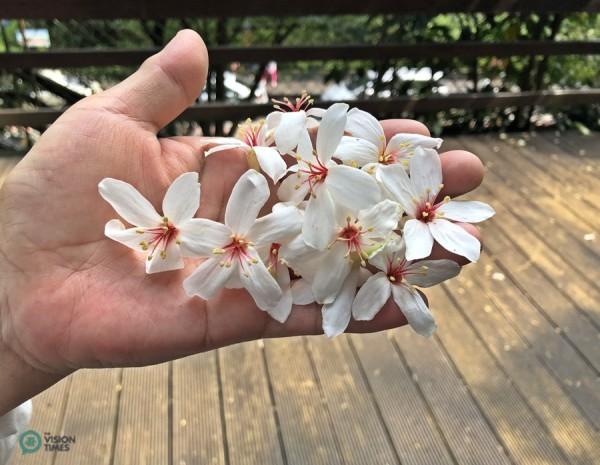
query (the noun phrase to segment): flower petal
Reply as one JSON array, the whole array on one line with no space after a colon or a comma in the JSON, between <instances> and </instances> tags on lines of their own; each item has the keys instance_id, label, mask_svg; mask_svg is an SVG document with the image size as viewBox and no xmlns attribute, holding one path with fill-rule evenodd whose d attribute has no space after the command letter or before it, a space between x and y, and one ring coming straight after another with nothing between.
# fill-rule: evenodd
<instances>
[{"instance_id":1,"label":"flower petal","mask_svg":"<svg viewBox=\"0 0 600 465\"><path fill-rule=\"evenodd\" d=\"M325 163L331 159L343 135L346 124L347 117L348 105L344 103L335 103L329 107L323 117L318 129L316 143L316 148L318 157L321 162Z\"/></svg>"},{"instance_id":2,"label":"flower petal","mask_svg":"<svg viewBox=\"0 0 600 465\"><path fill-rule=\"evenodd\" d=\"M403 233L406 249L406 260L414 260L426 257L430 255L434 241L428 225L418 220L410 219L404 224Z\"/></svg>"},{"instance_id":3,"label":"flower petal","mask_svg":"<svg viewBox=\"0 0 600 465\"><path fill-rule=\"evenodd\" d=\"M230 237L232 233L228 227L220 223L208 219L200 218L193 218L179 225L179 234L177 238L179 240L183 256L190 257L211 257L215 248L222 248L231 241Z\"/></svg>"},{"instance_id":4,"label":"flower petal","mask_svg":"<svg viewBox=\"0 0 600 465\"><path fill-rule=\"evenodd\" d=\"M410 160L409 164L410 170L410 178L414 187L414 191L419 199L426 199L431 202L433 202L441 188L442 182L442 175L441 162L438 153L432 149L425 149L417 147L414 155Z\"/></svg>"},{"instance_id":5,"label":"flower petal","mask_svg":"<svg viewBox=\"0 0 600 465\"><path fill-rule=\"evenodd\" d=\"M393 231L397 228L401 213L400 205L393 201L386 199L365 210L361 210L358 215L359 222L366 231L364 235L371 239L384 239Z\"/></svg>"},{"instance_id":6,"label":"flower petal","mask_svg":"<svg viewBox=\"0 0 600 465\"><path fill-rule=\"evenodd\" d=\"M346 257L347 251L347 247L343 244L337 243L324 255L313 281L312 288L315 299L318 303L329 303L333 301L340 290L346 277L351 270L351 261Z\"/></svg>"},{"instance_id":7,"label":"flower petal","mask_svg":"<svg viewBox=\"0 0 600 465\"><path fill-rule=\"evenodd\" d=\"M192 218L199 208L201 192L200 191L200 184L198 181L198 173L194 172L184 173L174 180L168 189L163 200L162 208L164 216L168 218L170 222L177 226L183 221Z\"/></svg>"},{"instance_id":8,"label":"flower petal","mask_svg":"<svg viewBox=\"0 0 600 465\"><path fill-rule=\"evenodd\" d=\"M228 143L221 144L211 148L205 151L204 155L207 157L214 154L219 152L242 148L248 149L248 146L244 143L234 138L230 138Z\"/></svg>"},{"instance_id":9,"label":"flower petal","mask_svg":"<svg viewBox=\"0 0 600 465\"><path fill-rule=\"evenodd\" d=\"M385 135L382 127L378 120L369 113L357 108L352 108L348 113L346 128L346 131L353 136L359 138L363 139L371 143L376 149L378 155L383 151L385 144Z\"/></svg>"},{"instance_id":10,"label":"flower petal","mask_svg":"<svg viewBox=\"0 0 600 465\"><path fill-rule=\"evenodd\" d=\"M221 258L209 258L202 263L194 272L183 281L183 288L188 296L198 296L206 300L211 298L220 290L224 287L231 276L237 269L237 263L229 267L221 266Z\"/></svg>"},{"instance_id":11,"label":"flower petal","mask_svg":"<svg viewBox=\"0 0 600 465\"><path fill-rule=\"evenodd\" d=\"M411 327L419 334L428 337L432 335L436 328L436 324L432 314L420 295L416 290L412 290L403 285L394 285L392 288L393 299L403 313Z\"/></svg>"},{"instance_id":12,"label":"flower petal","mask_svg":"<svg viewBox=\"0 0 600 465\"><path fill-rule=\"evenodd\" d=\"M113 208L119 215L129 223L135 226L152 227L158 226L162 221L162 217L158 214L150 202L131 185L123 181L110 178L104 178L99 184L99 193Z\"/></svg>"},{"instance_id":13,"label":"flower petal","mask_svg":"<svg viewBox=\"0 0 600 465\"><path fill-rule=\"evenodd\" d=\"M249 257L250 262L243 263L239 269L239 276L246 289L253 298L256 304L261 310L270 311L274 309L282 297L283 293L278 283L268 270L260 258L258 253L255 249L248 248L247 252Z\"/></svg>"},{"instance_id":14,"label":"flower petal","mask_svg":"<svg viewBox=\"0 0 600 465\"><path fill-rule=\"evenodd\" d=\"M276 209L271 213L262 217L257 220L247 233L247 237L258 245L283 242L284 240L289 239L299 234L302 228L303 220L302 212L296 206L286 205Z\"/></svg>"},{"instance_id":15,"label":"flower petal","mask_svg":"<svg viewBox=\"0 0 600 465\"><path fill-rule=\"evenodd\" d=\"M343 136L335 152L334 156L346 164L353 166L361 167L370 163L377 163L379 160L379 152L376 146L366 140L355 137Z\"/></svg>"},{"instance_id":16,"label":"flower petal","mask_svg":"<svg viewBox=\"0 0 600 465\"><path fill-rule=\"evenodd\" d=\"M233 233L244 235L254 223L260 210L269 198L269 190L267 182L264 176L254 170L250 169L243 174L236 183L228 201L225 213L225 224L231 229Z\"/></svg>"},{"instance_id":17,"label":"flower petal","mask_svg":"<svg viewBox=\"0 0 600 465\"><path fill-rule=\"evenodd\" d=\"M302 226L302 235L305 242L309 245L319 250L323 250L332 242L335 232L335 205L333 200L327 189L323 186L319 186L309 200L304 215L304 222Z\"/></svg>"},{"instance_id":18,"label":"flower petal","mask_svg":"<svg viewBox=\"0 0 600 465\"><path fill-rule=\"evenodd\" d=\"M399 164L392 164L394 165L381 166L378 173L381 182L385 188L392 196L399 203L409 216L414 217L415 213L415 204L413 200L419 197L403 166Z\"/></svg>"},{"instance_id":19,"label":"flower petal","mask_svg":"<svg viewBox=\"0 0 600 465\"><path fill-rule=\"evenodd\" d=\"M296 148L298 144L303 131L306 132L306 114L303 110L296 112L283 112L279 118L279 122L274 132L275 142L279 151L285 154L289 153Z\"/></svg>"},{"instance_id":20,"label":"flower petal","mask_svg":"<svg viewBox=\"0 0 600 465\"><path fill-rule=\"evenodd\" d=\"M287 166L280 154L274 147L265 147L256 146L253 149L261 169L265 173L276 183L287 173Z\"/></svg>"},{"instance_id":21,"label":"flower petal","mask_svg":"<svg viewBox=\"0 0 600 465\"><path fill-rule=\"evenodd\" d=\"M337 203L341 206L355 211L371 207L380 200L381 192L376 180L370 175L359 169L344 165L333 165L328 167L328 173L324 183Z\"/></svg>"},{"instance_id":22,"label":"flower petal","mask_svg":"<svg viewBox=\"0 0 600 465\"><path fill-rule=\"evenodd\" d=\"M358 270L353 270L345 279L339 293L333 302L322 306L322 326L325 334L329 337L337 336L345 331L350 321L352 311L352 303L356 294L357 283L359 276Z\"/></svg>"},{"instance_id":23,"label":"flower petal","mask_svg":"<svg viewBox=\"0 0 600 465\"><path fill-rule=\"evenodd\" d=\"M277 192L278 198L282 201L295 203L293 204L298 204L305 199L309 191L309 186L307 182L307 175L301 172L296 173L292 173L283 180Z\"/></svg>"},{"instance_id":24,"label":"flower petal","mask_svg":"<svg viewBox=\"0 0 600 465\"><path fill-rule=\"evenodd\" d=\"M369 264L384 272L388 271L388 265L393 262L399 257L404 260L405 256L405 251L404 240L397 234L393 233L383 248L376 252L373 256L369 257Z\"/></svg>"},{"instance_id":25,"label":"flower petal","mask_svg":"<svg viewBox=\"0 0 600 465\"><path fill-rule=\"evenodd\" d=\"M442 143L442 139L425 136L420 134L402 133L397 133L389 141L386 147L385 152L386 155L391 154L395 154L396 158L407 158L414 154L415 147L438 149Z\"/></svg>"},{"instance_id":26,"label":"flower petal","mask_svg":"<svg viewBox=\"0 0 600 465\"><path fill-rule=\"evenodd\" d=\"M442 247L451 252L462 256L468 259L472 262L476 262L479 258L480 254L481 245L477 238L470 234L461 227L449 221L441 219L436 219L429 224L430 231L433 237Z\"/></svg>"},{"instance_id":27,"label":"flower petal","mask_svg":"<svg viewBox=\"0 0 600 465\"><path fill-rule=\"evenodd\" d=\"M483 221L488 219L494 215L495 211L492 207L485 203L477 201L448 201L440 206L436 211L436 213L442 213L444 217L450 220L462 222L475 223Z\"/></svg>"},{"instance_id":28,"label":"flower petal","mask_svg":"<svg viewBox=\"0 0 600 465\"><path fill-rule=\"evenodd\" d=\"M291 287L293 302L296 305L307 305L311 304L315 302L314 294L312 292L312 287L310 282L304 279L297 279L292 283Z\"/></svg>"},{"instance_id":29,"label":"flower petal","mask_svg":"<svg viewBox=\"0 0 600 465\"><path fill-rule=\"evenodd\" d=\"M152 255L148 255L146 262L146 273L150 274L167 271L182 269L184 268L184 264L179 246L174 241L170 241L162 254L160 250L156 250Z\"/></svg>"},{"instance_id":30,"label":"flower petal","mask_svg":"<svg viewBox=\"0 0 600 465\"><path fill-rule=\"evenodd\" d=\"M452 260L444 259L439 260L424 260L412 263L405 268L409 271L406 276L406 281L413 285L425 288L433 286L458 275L460 271L460 266Z\"/></svg>"},{"instance_id":31,"label":"flower petal","mask_svg":"<svg viewBox=\"0 0 600 465\"><path fill-rule=\"evenodd\" d=\"M287 266L279 264L275 278L282 292L282 296L276 306L268 311L270 316L281 323L285 322L291 313L293 302L292 290L290 284L290 273Z\"/></svg>"},{"instance_id":32,"label":"flower petal","mask_svg":"<svg viewBox=\"0 0 600 465\"><path fill-rule=\"evenodd\" d=\"M391 293L391 284L386 274L381 271L368 279L359 290L352 305L352 315L355 320L372 320L385 304L389 298Z\"/></svg>"}]
</instances>

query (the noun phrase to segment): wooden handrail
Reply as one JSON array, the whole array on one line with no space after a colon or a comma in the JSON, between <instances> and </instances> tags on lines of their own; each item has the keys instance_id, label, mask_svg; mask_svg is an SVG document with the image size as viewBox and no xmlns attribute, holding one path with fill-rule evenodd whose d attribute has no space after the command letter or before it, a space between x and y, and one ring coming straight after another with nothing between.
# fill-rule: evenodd
<instances>
[{"instance_id":1,"label":"wooden handrail","mask_svg":"<svg viewBox=\"0 0 600 465\"><path fill-rule=\"evenodd\" d=\"M479 109L501 108L532 105L547 106L558 106L600 103L600 89L579 90L484 93L452 94L447 96L401 97L386 99L357 100L347 102L378 116L389 114L398 115L402 113L428 113L456 108ZM178 120L207 121L232 120L237 121L247 117L263 116L272 110L272 106L268 104L241 103L237 104L217 103L208 103L190 107L179 116ZM46 109L27 110L15 109L0 109L0 127L11 125L41 127L52 123L62 114L62 110ZM316 105L328 106L332 102L317 102Z\"/></svg>"},{"instance_id":2,"label":"wooden handrail","mask_svg":"<svg viewBox=\"0 0 600 465\"><path fill-rule=\"evenodd\" d=\"M392 0L349 1L345 0L306 0L299 2L290 2L279 0L221 0L217 1L179 0L175 2L166 2L162 0L103 0L99 1L63 0L59 1L37 0L8 0L0 4L0 18L52 19L99 19L132 18L150 19L188 17L204 17L290 16L321 14L331 15L348 14L380 14L384 13L407 14L434 14L452 12L573 12L581 11L594 12L600 11L600 0L471 0L466 2L459 0L431 0L424 2Z\"/></svg>"},{"instance_id":3,"label":"wooden handrail","mask_svg":"<svg viewBox=\"0 0 600 465\"><path fill-rule=\"evenodd\" d=\"M411 44L349 45L303 46L275 46L247 47L219 46L209 48L210 61L213 66L235 62L258 63L274 60L280 62L327 60L348 60L391 59L408 58L412 59L446 57L470 58L488 56L504 57L534 55L585 55L600 54L600 41L515 41L490 43L482 42L427 43ZM0 69L56 68L117 65L136 66L159 49L155 48L123 50L99 49L76 49L52 50L41 52L17 52L0 54Z\"/></svg>"}]
</instances>

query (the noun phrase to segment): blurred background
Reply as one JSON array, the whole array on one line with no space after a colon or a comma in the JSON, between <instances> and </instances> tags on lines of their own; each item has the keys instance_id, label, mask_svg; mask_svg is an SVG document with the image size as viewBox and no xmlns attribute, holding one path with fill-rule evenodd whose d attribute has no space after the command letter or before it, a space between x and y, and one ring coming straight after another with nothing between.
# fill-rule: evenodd
<instances>
[{"instance_id":1,"label":"blurred background","mask_svg":"<svg viewBox=\"0 0 600 465\"><path fill-rule=\"evenodd\" d=\"M600 112L600 2L594 0L460 1L337 0L300 2L221 0L217 2L140 0L17 0L0 2L0 183L44 130L66 107L123 79L182 28L198 30L208 45L211 63L209 81L198 101L161 132L165 135L234 134L239 121L271 112L271 100L311 93L319 106L343 99L381 118L414 117L426 123L434 134L444 136L442 150L463 149L478 154L487 169L485 181L471 196L491 204L498 214L482 226L485 248L479 263L465 267L460 276L426 292L440 329L428 340L405 328L375 334L254 341L150 367L78 371L34 399L33 431L63 437L69 448L44 448L26 455L16 450L12 464L334 465L556 465L595 465L600 463L600 283Z\"/></svg>"}]
</instances>

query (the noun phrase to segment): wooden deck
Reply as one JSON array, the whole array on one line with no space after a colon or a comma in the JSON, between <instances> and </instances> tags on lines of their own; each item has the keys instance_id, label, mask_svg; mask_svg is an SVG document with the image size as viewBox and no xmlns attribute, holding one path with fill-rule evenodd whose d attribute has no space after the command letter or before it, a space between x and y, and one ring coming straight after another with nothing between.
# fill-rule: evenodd
<instances>
[{"instance_id":1,"label":"wooden deck","mask_svg":"<svg viewBox=\"0 0 600 465\"><path fill-rule=\"evenodd\" d=\"M498 216L483 227L487 249L478 265L467 267L460 277L428 293L440 327L433 339L423 339L406 328L378 334L341 336L332 340L316 337L251 342L153 367L77 372L34 400L33 430L77 436L71 452L15 454L11 464L61 464L286 465L384 464L537 465L557 464L590 465L600 463L600 153L600 135L587 136L540 133L500 138L496 135L448 138L445 148L465 148L479 155L490 170L476 197L494 205ZM0 159L0 171L9 169L13 161Z\"/></svg>"}]
</instances>

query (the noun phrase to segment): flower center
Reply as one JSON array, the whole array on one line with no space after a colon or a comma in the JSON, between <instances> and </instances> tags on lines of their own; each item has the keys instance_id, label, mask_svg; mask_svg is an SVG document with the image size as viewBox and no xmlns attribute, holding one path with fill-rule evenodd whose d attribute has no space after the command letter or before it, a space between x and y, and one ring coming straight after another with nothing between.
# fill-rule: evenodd
<instances>
[{"instance_id":1,"label":"flower center","mask_svg":"<svg viewBox=\"0 0 600 465\"><path fill-rule=\"evenodd\" d=\"M293 103L289 98L286 97L282 100L272 99L273 105L276 110L283 112L296 112L306 110L310 108L314 102L310 95L305 92L303 92L301 96L296 98Z\"/></svg>"},{"instance_id":2,"label":"flower center","mask_svg":"<svg viewBox=\"0 0 600 465\"><path fill-rule=\"evenodd\" d=\"M337 241L345 242L347 247L347 252L346 256L357 261L364 265L365 263L365 259L368 258L368 254L363 249L363 234L367 231L373 230L370 228L366 229L361 226L356 218L353 222L351 217L346 217L346 224L339 231L336 240Z\"/></svg>"},{"instance_id":3,"label":"flower center","mask_svg":"<svg viewBox=\"0 0 600 465\"><path fill-rule=\"evenodd\" d=\"M320 184L324 182L327 176L328 172L328 168L315 156L316 163L306 162L306 167L298 170L298 175L299 177L301 172L307 175L306 179L301 183L308 183L309 189L309 193L314 196L314 189ZM299 189L301 186L301 184L295 185L295 189Z\"/></svg>"},{"instance_id":4,"label":"flower center","mask_svg":"<svg viewBox=\"0 0 600 465\"><path fill-rule=\"evenodd\" d=\"M434 205L430 202L426 202L420 205L417 209L415 218L423 222L427 223L433 221L436 215L436 211L440 204Z\"/></svg>"},{"instance_id":5,"label":"flower center","mask_svg":"<svg viewBox=\"0 0 600 465\"><path fill-rule=\"evenodd\" d=\"M420 266L411 265L404 257L396 257L396 260L388 260L387 275L389 281L395 284L399 284L403 282L408 275L417 275L415 274L427 275L428 267L424 265Z\"/></svg>"},{"instance_id":6,"label":"flower center","mask_svg":"<svg viewBox=\"0 0 600 465\"><path fill-rule=\"evenodd\" d=\"M264 122L262 121L256 123L251 121L252 120L247 120L240 128L239 136L244 143L251 147L259 146L259 134Z\"/></svg>"},{"instance_id":7,"label":"flower center","mask_svg":"<svg viewBox=\"0 0 600 465\"><path fill-rule=\"evenodd\" d=\"M246 265L250 265L258 263L258 260L251 256L248 249L253 243L238 235L233 235L231 238L231 242L222 248L217 248L213 250L213 254L218 255L224 255L224 258L220 261L220 266L225 267L231 267L233 262L237 261L243 271ZM243 273L247 276L249 274Z\"/></svg>"},{"instance_id":8,"label":"flower center","mask_svg":"<svg viewBox=\"0 0 600 465\"><path fill-rule=\"evenodd\" d=\"M177 240L178 230L172 223L170 223L167 217L163 217L163 221L162 225L154 228L138 229L137 234L143 234L145 233L150 235L150 240L140 241L140 247L145 251L150 251L147 257L150 261L158 250L161 258L166 260L167 254L166 250L169 244L172 240L176 240L177 244L181 243Z\"/></svg>"},{"instance_id":9,"label":"flower center","mask_svg":"<svg viewBox=\"0 0 600 465\"><path fill-rule=\"evenodd\" d=\"M389 165L402 162L404 165L408 165L409 157L415 152L412 150L408 150L411 146L411 144L407 142L398 145L398 147L396 151L385 153L385 151L379 155L379 159L378 160L380 164Z\"/></svg>"}]
</instances>

